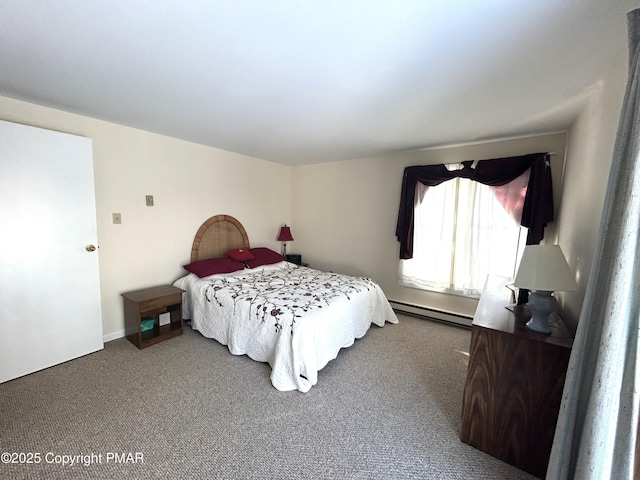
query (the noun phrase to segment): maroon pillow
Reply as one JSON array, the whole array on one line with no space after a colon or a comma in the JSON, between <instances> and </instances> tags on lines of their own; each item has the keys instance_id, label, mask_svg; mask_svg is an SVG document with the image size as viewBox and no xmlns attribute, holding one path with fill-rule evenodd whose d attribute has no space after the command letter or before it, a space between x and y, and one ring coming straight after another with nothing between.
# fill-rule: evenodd
<instances>
[{"instance_id":1,"label":"maroon pillow","mask_svg":"<svg viewBox=\"0 0 640 480\"><path fill-rule=\"evenodd\" d=\"M230 250L225 254L232 259L240 262L244 262L249 260L253 260L255 257L248 249L238 248L239 249Z\"/></svg>"},{"instance_id":2,"label":"maroon pillow","mask_svg":"<svg viewBox=\"0 0 640 480\"><path fill-rule=\"evenodd\" d=\"M252 260L247 261L249 268L253 268L258 267L264 265L272 264L280 262L284 260L283 256L268 248L264 247L251 248L250 251L255 258Z\"/></svg>"},{"instance_id":3,"label":"maroon pillow","mask_svg":"<svg viewBox=\"0 0 640 480\"><path fill-rule=\"evenodd\" d=\"M229 273L244 269L244 264L227 257L221 257L219 258L214 258L197 261L183 266L186 270L195 274L199 277L202 278L210 275L224 273Z\"/></svg>"}]
</instances>

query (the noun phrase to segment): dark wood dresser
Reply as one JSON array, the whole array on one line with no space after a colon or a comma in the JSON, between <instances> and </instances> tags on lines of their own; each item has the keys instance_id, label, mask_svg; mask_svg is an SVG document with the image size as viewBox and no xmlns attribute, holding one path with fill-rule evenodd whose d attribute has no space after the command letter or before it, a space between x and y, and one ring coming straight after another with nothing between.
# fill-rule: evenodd
<instances>
[{"instance_id":1,"label":"dark wood dresser","mask_svg":"<svg viewBox=\"0 0 640 480\"><path fill-rule=\"evenodd\" d=\"M556 313L550 319L552 335L543 335L529 331L525 325L528 318L525 314L517 314L504 307L512 303L511 292L506 286L508 279L504 277L489 277L473 319L468 372L463 398L461 441L541 478L545 476L554 435L569 358L573 339Z\"/></svg>"}]
</instances>

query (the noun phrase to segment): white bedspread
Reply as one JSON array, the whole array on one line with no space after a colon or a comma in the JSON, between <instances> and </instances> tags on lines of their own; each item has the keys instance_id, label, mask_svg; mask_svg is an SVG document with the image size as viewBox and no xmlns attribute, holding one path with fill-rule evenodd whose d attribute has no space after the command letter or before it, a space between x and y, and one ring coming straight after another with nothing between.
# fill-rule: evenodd
<instances>
[{"instance_id":1,"label":"white bedspread","mask_svg":"<svg viewBox=\"0 0 640 480\"><path fill-rule=\"evenodd\" d=\"M282 391L295 390L306 392L317 383L317 372L338 355L339 349L351 346L357 338L364 336L372 323L382 327L386 322L397 323L397 319L380 287L370 279L324 272L284 262L276 264L203 278L191 274L176 281L174 285L187 291L183 296L183 317L191 320L191 327L205 336L226 345L233 355L247 355L258 362L268 362L272 368L271 381L275 388Z\"/></svg>"}]
</instances>

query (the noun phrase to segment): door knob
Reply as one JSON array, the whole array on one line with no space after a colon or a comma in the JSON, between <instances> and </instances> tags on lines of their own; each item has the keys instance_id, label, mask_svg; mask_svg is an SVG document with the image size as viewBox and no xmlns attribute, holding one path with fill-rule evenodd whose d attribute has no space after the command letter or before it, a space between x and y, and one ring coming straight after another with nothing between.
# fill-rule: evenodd
<instances>
[{"instance_id":1,"label":"door knob","mask_svg":"<svg viewBox=\"0 0 640 480\"><path fill-rule=\"evenodd\" d=\"M90 244L85 247L86 251L91 252L92 252L96 250L96 247L94 245Z\"/></svg>"}]
</instances>

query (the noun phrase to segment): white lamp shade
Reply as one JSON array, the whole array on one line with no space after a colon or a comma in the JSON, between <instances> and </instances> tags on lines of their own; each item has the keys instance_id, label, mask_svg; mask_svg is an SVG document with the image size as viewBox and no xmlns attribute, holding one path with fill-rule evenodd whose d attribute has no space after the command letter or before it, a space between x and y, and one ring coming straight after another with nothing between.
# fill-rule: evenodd
<instances>
[{"instance_id":1,"label":"white lamp shade","mask_svg":"<svg viewBox=\"0 0 640 480\"><path fill-rule=\"evenodd\" d=\"M521 288L538 291L574 291L577 287L574 275L571 271L559 245L528 245L525 248L516 276L513 283L516 287Z\"/></svg>"}]
</instances>

